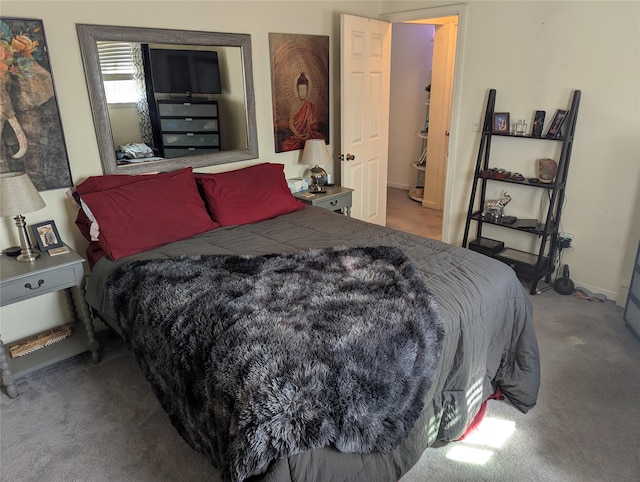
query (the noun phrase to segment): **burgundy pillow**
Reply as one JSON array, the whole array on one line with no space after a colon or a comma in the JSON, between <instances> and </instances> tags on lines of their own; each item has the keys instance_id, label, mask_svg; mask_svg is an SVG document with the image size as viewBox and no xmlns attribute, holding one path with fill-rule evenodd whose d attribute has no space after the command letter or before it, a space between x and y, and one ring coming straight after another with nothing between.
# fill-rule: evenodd
<instances>
[{"instance_id":1,"label":"burgundy pillow","mask_svg":"<svg viewBox=\"0 0 640 482\"><path fill-rule=\"evenodd\" d=\"M207 207L214 220L223 226L247 224L260 221L302 209L307 205L294 198L288 187L284 173L284 164L263 163L258 165L232 171L213 174L195 174L196 180L200 186L204 196Z\"/></svg>"},{"instance_id":2,"label":"burgundy pillow","mask_svg":"<svg viewBox=\"0 0 640 482\"><path fill-rule=\"evenodd\" d=\"M178 171L152 176L141 176L143 180L100 191L81 193L82 199L87 205L95 217L100 227L99 244L110 258L114 260L141 252L172 242L187 238L220 226L209 217L197 187L190 167Z\"/></svg>"},{"instance_id":3,"label":"burgundy pillow","mask_svg":"<svg viewBox=\"0 0 640 482\"><path fill-rule=\"evenodd\" d=\"M107 190L139 182L147 181L156 177L171 174L171 173L131 175L117 174L95 176L91 176L81 183L76 186L76 190L80 196L87 193Z\"/></svg>"},{"instance_id":4,"label":"burgundy pillow","mask_svg":"<svg viewBox=\"0 0 640 482\"><path fill-rule=\"evenodd\" d=\"M77 215L75 222L78 228L82 235L87 241L91 241L91 236L90 231L91 221L82 209L79 209Z\"/></svg>"},{"instance_id":5,"label":"burgundy pillow","mask_svg":"<svg viewBox=\"0 0 640 482\"><path fill-rule=\"evenodd\" d=\"M91 176L74 188L78 195L94 192L106 190L151 179L144 176L152 176L157 174L127 175L116 174L116 175ZM92 240L90 232L92 221L82 207L78 212L75 223L85 239L91 242Z\"/></svg>"}]
</instances>

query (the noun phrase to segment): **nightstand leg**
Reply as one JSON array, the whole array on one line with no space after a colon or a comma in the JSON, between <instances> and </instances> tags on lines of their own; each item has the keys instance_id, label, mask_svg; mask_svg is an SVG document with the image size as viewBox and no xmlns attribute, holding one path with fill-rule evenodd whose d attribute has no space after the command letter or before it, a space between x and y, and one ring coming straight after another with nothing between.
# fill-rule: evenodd
<instances>
[{"instance_id":1,"label":"nightstand leg","mask_svg":"<svg viewBox=\"0 0 640 482\"><path fill-rule=\"evenodd\" d=\"M16 398L18 394L17 389L15 385L13 375L10 369L8 364L7 355L3 344L0 338L0 368L2 381L2 385L6 387L7 394L11 399Z\"/></svg>"},{"instance_id":2,"label":"nightstand leg","mask_svg":"<svg viewBox=\"0 0 640 482\"><path fill-rule=\"evenodd\" d=\"M76 296L76 306L79 311L80 318L84 323L89 342L89 346L92 354L92 360L94 364L98 364L100 360L99 345L95 337L95 332L93 323L93 319L90 313L89 308L85 300L85 293L84 286L81 285L74 288L74 292Z\"/></svg>"}]
</instances>

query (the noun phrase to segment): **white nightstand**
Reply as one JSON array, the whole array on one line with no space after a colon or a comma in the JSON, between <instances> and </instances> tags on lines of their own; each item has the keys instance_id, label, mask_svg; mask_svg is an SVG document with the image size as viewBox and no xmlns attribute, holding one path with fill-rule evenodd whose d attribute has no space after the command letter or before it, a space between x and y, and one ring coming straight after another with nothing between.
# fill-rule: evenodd
<instances>
[{"instance_id":1,"label":"white nightstand","mask_svg":"<svg viewBox=\"0 0 640 482\"><path fill-rule=\"evenodd\" d=\"M45 294L64 290L72 324L72 335L65 339L15 359L11 359L7 354L0 338L0 369L3 383L10 398L15 398L17 394L14 378L91 349L93 363L99 362L100 358L92 319L84 297L84 275L83 264L85 260L70 248L69 253L53 256L43 252L36 261L29 263L16 262L16 258L0 255L0 307L37 297ZM5 319L3 323L28 323L28 319L17 320ZM77 322L79 316L84 325L84 330L78 329Z\"/></svg>"},{"instance_id":2,"label":"white nightstand","mask_svg":"<svg viewBox=\"0 0 640 482\"><path fill-rule=\"evenodd\" d=\"M296 198L308 204L343 213L350 217L352 204L352 195L353 189L339 186L325 186L326 193L319 193L315 194L308 191L302 191L293 194Z\"/></svg>"}]
</instances>

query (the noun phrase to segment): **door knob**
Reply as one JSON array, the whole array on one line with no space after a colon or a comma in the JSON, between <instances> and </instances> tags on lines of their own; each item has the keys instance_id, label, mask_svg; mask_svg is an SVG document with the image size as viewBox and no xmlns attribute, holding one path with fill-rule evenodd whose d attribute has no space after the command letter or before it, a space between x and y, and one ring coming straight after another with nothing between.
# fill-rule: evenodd
<instances>
[{"instance_id":1,"label":"door knob","mask_svg":"<svg viewBox=\"0 0 640 482\"><path fill-rule=\"evenodd\" d=\"M347 152L346 159L348 161L350 161L355 159L355 156L348 153ZM343 154L339 154L339 157L338 155L339 160L344 161L345 159L345 155Z\"/></svg>"}]
</instances>

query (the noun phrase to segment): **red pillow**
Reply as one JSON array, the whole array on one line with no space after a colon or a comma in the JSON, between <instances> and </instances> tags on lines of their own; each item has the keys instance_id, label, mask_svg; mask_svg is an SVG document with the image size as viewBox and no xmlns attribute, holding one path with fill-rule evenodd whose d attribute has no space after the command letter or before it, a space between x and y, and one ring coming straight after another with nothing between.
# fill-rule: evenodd
<instances>
[{"instance_id":1,"label":"red pillow","mask_svg":"<svg viewBox=\"0 0 640 482\"><path fill-rule=\"evenodd\" d=\"M95 217L100 227L99 244L110 258L114 260L141 252L172 242L187 238L220 226L210 219L198 190L190 167L174 172L152 176L141 176L141 182L129 183L105 190L80 194Z\"/></svg>"},{"instance_id":2,"label":"red pillow","mask_svg":"<svg viewBox=\"0 0 640 482\"><path fill-rule=\"evenodd\" d=\"M96 176L91 176L81 183L76 186L76 190L80 196L87 193L102 191L120 187L130 184L147 181L156 177L173 173L163 173L161 174L154 174L132 175L116 174Z\"/></svg>"},{"instance_id":3,"label":"red pillow","mask_svg":"<svg viewBox=\"0 0 640 482\"><path fill-rule=\"evenodd\" d=\"M263 163L258 165L232 171L213 174L195 174L196 180L200 186L204 196L207 207L213 218L222 226L246 224L260 221L302 209L307 205L294 198L287 184L282 164Z\"/></svg>"},{"instance_id":4,"label":"red pillow","mask_svg":"<svg viewBox=\"0 0 640 482\"><path fill-rule=\"evenodd\" d=\"M94 192L106 190L150 179L147 174L141 175L123 175L118 174L114 175L91 176L74 188L78 195ZM82 207L78 212L75 222L83 237L89 241L93 241L91 235L91 229L92 221Z\"/></svg>"}]
</instances>

